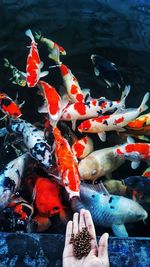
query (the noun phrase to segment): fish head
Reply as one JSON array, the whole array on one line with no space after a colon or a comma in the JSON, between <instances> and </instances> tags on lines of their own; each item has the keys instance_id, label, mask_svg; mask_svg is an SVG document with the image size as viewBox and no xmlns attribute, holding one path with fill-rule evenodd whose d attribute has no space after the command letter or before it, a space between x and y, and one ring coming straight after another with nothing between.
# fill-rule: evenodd
<instances>
[{"instance_id":1,"label":"fish head","mask_svg":"<svg viewBox=\"0 0 150 267\"><path fill-rule=\"evenodd\" d=\"M126 203L128 205L128 209L125 210L127 211L125 216L124 218L125 222L133 222L143 220L143 221L147 218L148 214L147 213L141 205L135 201L131 200L130 200L128 204Z\"/></svg>"},{"instance_id":2,"label":"fish head","mask_svg":"<svg viewBox=\"0 0 150 267\"><path fill-rule=\"evenodd\" d=\"M124 184L129 187L135 187L136 181L136 176L131 176L129 177L128 177L125 179L123 181Z\"/></svg>"},{"instance_id":3,"label":"fish head","mask_svg":"<svg viewBox=\"0 0 150 267\"><path fill-rule=\"evenodd\" d=\"M80 162L78 166L78 168L81 179L86 180L96 180L98 177L98 171L99 167L97 162L95 158L90 156L89 154L89 156L82 160Z\"/></svg>"},{"instance_id":4,"label":"fish head","mask_svg":"<svg viewBox=\"0 0 150 267\"><path fill-rule=\"evenodd\" d=\"M89 131L91 127L91 122L88 120L87 120L83 122L78 126L78 130L81 132L89 132Z\"/></svg>"}]
</instances>

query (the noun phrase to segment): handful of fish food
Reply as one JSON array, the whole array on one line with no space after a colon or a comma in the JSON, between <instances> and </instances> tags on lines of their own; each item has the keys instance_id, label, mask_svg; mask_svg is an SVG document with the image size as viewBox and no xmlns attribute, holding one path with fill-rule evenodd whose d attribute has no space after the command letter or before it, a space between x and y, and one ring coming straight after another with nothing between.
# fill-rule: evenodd
<instances>
[{"instance_id":1,"label":"handful of fish food","mask_svg":"<svg viewBox=\"0 0 150 267\"><path fill-rule=\"evenodd\" d=\"M139 203L144 196L148 197L150 193L150 173L149 169L142 174L138 170L139 164L150 164L150 144L142 137L140 143L135 142L131 136L133 131L134 137L149 135L149 113L139 116L143 112L148 110L149 92L145 93L141 102L133 108L126 107L126 101L132 87L126 82L114 63L99 55L90 55L96 77L101 80L110 89L116 86L119 90L119 97L113 99L103 96L99 90L99 97L94 98L92 89L84 89L69 67L64 63L67 53L63 47L39 33L34 33L29 29L24 34L30 38L30 46L23 72L10 63L8 59L4 58L4 66L10 70L12 76L10 80L16 88L18 99L24 89L32 106L28 117L28 108L25 97L20 105L7 94L1 91L0 96L0 108L2 112L0 136L4 153L1 157L2 165L0 175L0 208L1 212L0 229L4 231L39 232L50 232L57 227L57 229L63 228L68 220L72 218L73 212L78 212L81 208L88 209L91 213L94 223L100 228L107 227L112 229L112 233L119 237L128 237L128 227L124 224L145 221L149 214ZM78 237L73 237L72 241L75 249L75 255L79 258L88 253L90 238L85 228ZM106 131L109 138L113 138L112 134L124 133L124 142L120 144L119 139L110 147L106 137ZM40 54L39 45L48 50L48 57L45 61L50 59L50 65L43 72L44 64ZM60 86L52 79L52 71L55 70L56 79L60 80ZM80 238L83 248L83 254L77 245ZM13 152L12 156L9 150L10 146ZM129 166L127 160L131 161L131 167ZM65 92L60 93L59 87ZM4 164L3 158L8 159ZM34 115L34 122L30 115ZM112 179L112 173L116 179ZM87 243L82 239L86 238ZM40 98L39 102L35 101Z\"/></svg>"}]
</instances>

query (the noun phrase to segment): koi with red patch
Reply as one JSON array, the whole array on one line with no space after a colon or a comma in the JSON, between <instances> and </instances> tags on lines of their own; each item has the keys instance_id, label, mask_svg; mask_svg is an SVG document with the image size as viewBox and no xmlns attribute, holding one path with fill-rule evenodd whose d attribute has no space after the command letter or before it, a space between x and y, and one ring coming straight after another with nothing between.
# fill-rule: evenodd
<instances>
[{"instance_id":1,"label":"koi with red patch","mask_svg":"<svg viewBox=\"0 0 150 267\"><path fill-rule=\"evenodd\" d=\"M36 86L36 85L40 78L45 76L49 73L47 72L49 71L41 72L41 68L43 67L43 62L41 62L39 55L39 53L37 47L37 43L36 43L33 35L30 29L25 32L25 33L31 40L31 42L30 51L27 59L26 72L27 73L26 80L28 87L32 87Z\"/></svg>"},{"instance_id":2,"label":"koi with red patch","mask_svg":"<svg viewBox=\"0 0 150 267\"><path fill-rule=\"evenodd\" d=\"M0 107L1 111L7 115L12 116L10 117L16 118L20 117L22 114L22 113L19 107L9 96L4 93L0 93Z\"/></svg>"},{"instance_id":3,"label":"koi with red patch","mask_svg":"<svg viewBox=\"0 0 150 267\"><path fill-rule=\"evenodd\" d=\"M130 86L126 86L126 87L123 93L122 94L121 98L119 101L115 101L107 100L106 98L102 97L98 99L92 99L84 103L85 102L77 102L69 105L63 110L63 114L62 115L61 120L68 121L72 121L72 129L75 130L76 126L76 120L82 120L97 117L102 114L106 113L107 111L112 112L116 110L117 109L121 109L121 110L125 108L125 100L130 91Z\"/></svg>"},{"instance_id":4,"label":"koi with red patch","mask_svg":"<svg viewBox=\"0 0 150 267\"><path fill-rule=\"evenodd\" d=\"M126 126L126 128L130 130L141 131L141 130L146 131L150 130L150 113L148 113L143 115L142 115L134 120L134 121L129 122Z\"/></svg>"},{"instance_id":5,"label":"koi with red patch","mask_svg":"<svg viewBox=\"0 0 150 267\"><path fill-rule=\"evenodd\" d=\"M84 137L79 140L76 140L73 145L72 148L72 150L74 154L78 159L82 159L84 158L93 151L94 147L92 139L87 136Z\"/></svg>"},{"instance_id":6,"label":"koi with red patch","mask_svg":"<svg viewBox=\"0 0 150 267\"><path fill-rule=\"evenodd\" d=\"M67 91L68 96L70 100L72 103L79 102L83 102L85 98L85 96L81 89L79 84L76 78L72 73L71 71L66 65L62 64L58 66L59 67L63 80L64 85Z\"/></svg>"},{"instance_id":7,"label":"koi with red patch","mask_svg":"<svg viewBox=\"0 0 150 267\"><path fill-rule=\"evenodd\" d=\"M66 52L64 48L58 44L54 42L50 39L44 37L39 33L35 33L35 36L36 40L46 45L48 49L48 53L49 51L48 57L56 62L56 63L61 64L60 59L60 55L62 56L66 55Z\"/></svg>"},{"instance_id":8,"label":"koi with red patch","mask_svg":"<svg viewBox=\"0 0 150 267\"><path fill-rule=\"evenodd\" d=\"M105 141L106 139L106 131L113 131L111 130L118 131L125 131L122 127L126 126L127 124L128 123L137 117L140 113L144 111L148 108L146 104L149 98L149 93L148 91L145 95L139 108L134 108L125 110L120 113L115 113L111 115L106 115L95 118L90 119L83 122L79 125L78 129L80 132L84 132L97 133L102 141Z\"/></svg>"},{"instance_id":9,"label":"koi with red patch","mask_svg":"<svg viewBox=\"0 0 150 267\"><path fill-rule=\"evenodd\" d=\"M69 193L69 197L71 198L75 196L79 196L80 186L80 174L79 176L77 161L74 155L68 142L62 135L60 131L57 127L55 127L53 132L55 140L55 154L58 171L60 175L60 179L67 192Z\"/></svg>"},{"instance_id":10,"label":"koi with red patch","mask_svg":"<svg viewBox=\"0 0 150 267\"><path fill-rule=\"evenodd\" d=\"M114 153L117 157L117 155L121 156L126 159L131 161L132 162L131 165L132 168L135 169L140 165L140 161L146 161L148 164L150 161L150 144L146 143L135 143L133 139L134 138L128 137L127 140L127 144L122 145L114 150Z\"/></svg>"},{"instance_id":11,"label":"koi with red patch","mask_svg":"<svg viewBox=\"0 0 150 267\"><path fill-rule=\"evenodd\" d=\"M150 178L150 167L149 167L143 172L142 176Z\"/></svg>"},{"instance_id":12,"label":"koi with red patch","mask_svg":"<svg viewBox=\"0 0 150 267\"><path fill-rule=\"evenodd\" d=\"M61 201L59 185L54 182L51 181L47 178L41 177L37 177L36 183L35 184L33 193L35 201L35 205L38 210L38 211L41 216L45 216L50 217L54 215L59 214L61 218L65 219L64 208Z\"/></svg>"}]
</instances>

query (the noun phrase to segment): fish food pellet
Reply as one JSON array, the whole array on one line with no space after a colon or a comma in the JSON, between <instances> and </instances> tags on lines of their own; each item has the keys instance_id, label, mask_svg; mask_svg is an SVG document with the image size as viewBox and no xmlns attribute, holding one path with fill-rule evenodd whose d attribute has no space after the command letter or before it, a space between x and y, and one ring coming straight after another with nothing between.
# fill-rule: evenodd
<instances>
[{"instance_id":1,"label":"fish food pellet","mask_svg":"<svg viewBox=\"0 0 150 267\"><path fill-rule=\"evenodd\" d=\"M87 228L88 227L83 227L81 232L79 232L75 237L73 233L71 236L70 243L73 244L73 248L74 256L79 259L80 259L84 256L87 256L89 253L91 249L91 245L90 240L91 242L91 237L89 232Z\"/></svg>"}]
</instances>

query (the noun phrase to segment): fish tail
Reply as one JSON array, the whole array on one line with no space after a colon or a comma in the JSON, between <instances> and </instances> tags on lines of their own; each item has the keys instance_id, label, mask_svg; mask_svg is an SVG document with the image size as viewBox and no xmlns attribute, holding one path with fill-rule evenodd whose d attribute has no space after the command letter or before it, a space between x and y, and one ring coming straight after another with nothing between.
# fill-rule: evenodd
<instances>
[{"instance_id":1,"label":"fish tail","mask_svg":"<svg viewBox=\"0 0 150 267\"><path fill-rule=\"evenodd\" d=\"M138 109L140 113L141 113L149 108L148 107L146 104L149 99L149 97L150 93L148 91L144 96L144 97L141 104Z\"/></svg>"},{"instance_id":2,"label":"fish tail","mask_svg":"<svg viewBox=\"0 0 150 267\"><path fill-rule=\"evenodd\" d=\"M125 108L125 103L126 99L130 92L131 88L131 87L132 86L128 85L126 86L125 87L125 88L121 96L121 99L122 107Z\"/></svg>"},{"instance_id":3,"label":"fish tail","mask_svg":"<svg viewBox=\"0 0 150 267\"><path fill-rule=\"evenodd\" d=\"M32 41L32 42L36 42L35 41L34 37L30 29L29 29L25 31L25 35L29 37Z\"/></svg>"}]
</instances>

